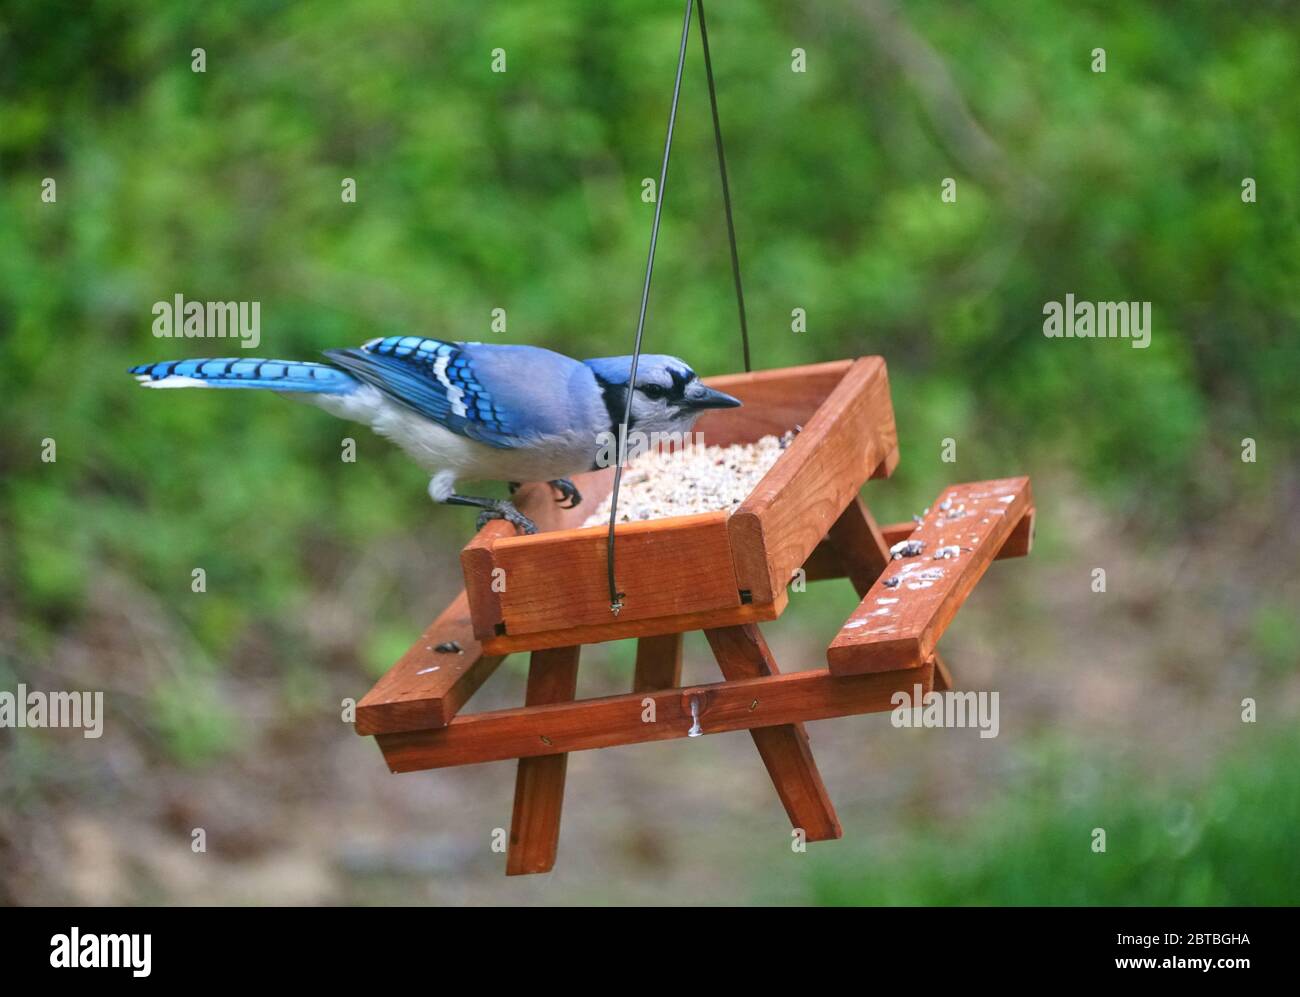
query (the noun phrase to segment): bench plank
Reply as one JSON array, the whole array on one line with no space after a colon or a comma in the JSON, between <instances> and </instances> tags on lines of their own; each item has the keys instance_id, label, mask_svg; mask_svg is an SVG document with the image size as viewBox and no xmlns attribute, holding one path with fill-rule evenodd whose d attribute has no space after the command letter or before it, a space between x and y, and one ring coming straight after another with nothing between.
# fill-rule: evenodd
<instances>
[{"instance_id":1,"label":"bench plank","mask_svg":"<svg viewBox=\"0 0 1300 997\"><path fill-rule=\"evenodd\" d=\"M360 736L446 726L506 656L485 654L474 635L468 599L462 590L459 595L410 648L358 703L354 728ZM439 652L434 649L445 642L456 642L461 652Z\"/></svg>"},{"instance_id":2,"label":"bench plank","mask_svg":"<svg viewBox=\"0 0 1300 997\"><path fill-rule=\"evenodd\" d=\"M1016 526L1033 505L1028 477L953 485L941 494L909 539L925 544L920 555L896 558L870 590L828 648L827 657L831 672L841 675L919 667L933 655L937 641ZM939 557L939 551L959 549L953 557ZM896 579L898 584L891 588L885 583Z\"/></svg>"}]
</instances>

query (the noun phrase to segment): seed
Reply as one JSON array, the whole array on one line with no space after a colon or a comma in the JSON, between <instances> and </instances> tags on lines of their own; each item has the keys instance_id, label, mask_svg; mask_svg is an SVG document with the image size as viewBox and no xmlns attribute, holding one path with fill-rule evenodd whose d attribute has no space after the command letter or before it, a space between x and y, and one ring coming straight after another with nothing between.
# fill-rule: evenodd
<instances>
[{"instance_id":1,"label":"seed","mask_svg":"<svg viewBox=\"0 0 1300 997\"><path fill-rule=\"evenodd\" d=\"M707 447L689 446L671 453L655 449L635 458L636 473L625 473L620 492L617 522L634 522L665 517L690 515L721 510L734 511L753 491L796 435L792 430L780 437L766 436L754 443ZM608 497L584 522L584 526L604 525L609 521L610 501Z\"/></svg>"}]
</instances>

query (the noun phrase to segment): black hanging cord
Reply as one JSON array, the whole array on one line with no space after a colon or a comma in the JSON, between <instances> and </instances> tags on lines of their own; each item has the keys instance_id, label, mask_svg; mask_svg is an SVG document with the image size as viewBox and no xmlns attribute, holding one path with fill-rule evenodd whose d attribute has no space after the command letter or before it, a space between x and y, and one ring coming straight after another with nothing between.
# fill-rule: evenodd
<instances>
[{"instance_id":1,"label":"black hanging cord","mask_svg":"<svg viewBox=\"0 0 1300 997\"><path fill-rule=\"evenodd\" d=\"M617 460L611 496L611 508L607 541L607 575L611 612L616 616L622 608L622 593L618 592L615 573L615 529L618 497L626 455L628 431L652 277L674 129L679 100L694 0L687 0L680 42L678 59L659 181L639 314L628 384L624 414L620 429Z\"/></svg>"},{"instance_id":2,"label":"black hanging cord","mask_svg":"<svg viewBox=\"0 0 1300 997\"><path fill-rule=\"evenodd\" d=\"M746 313L727 171L723 138L721 127L705 17L704 0L697 0L699 25L714 129L714 133L729 242L734 285L736 294L743 350L744 369L747 373L751 370L750 351Z\"/></svg>"}]
</instances>

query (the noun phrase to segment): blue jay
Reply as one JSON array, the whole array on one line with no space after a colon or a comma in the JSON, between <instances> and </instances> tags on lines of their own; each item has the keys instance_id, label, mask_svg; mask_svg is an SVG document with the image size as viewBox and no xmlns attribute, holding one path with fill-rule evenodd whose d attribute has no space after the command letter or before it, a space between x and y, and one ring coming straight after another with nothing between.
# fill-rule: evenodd
<instances>
[{"instance_id":1,"label":"blue jay","mask_svg":"<svg viewBox=\"0 0 1300 997\"><path fill-rule=\"evenodd\" d=\"M335 416L361 422L396 444L431 474L428 493L435 502L480 508L479 527L489 519L503 518L527 534L537 527L509 501L456 494L454 487L458 479L517 482L548 481L571 508L582 500L568 476L600 465L599 457L618 437L630 387L633 391L629 432L676 434L689 432L703 410L739 406L738 399L704 385L684 361L667 355L642 355L634 385L629 387L631 356L578 360L533 346L448 342L408 335L374 339L360 348L324 351L329 363L230 358L171 361L135 366L128 371L144 386L154 388L192 387L265 389L314 404Z\"/></svg>"}]
</instances>

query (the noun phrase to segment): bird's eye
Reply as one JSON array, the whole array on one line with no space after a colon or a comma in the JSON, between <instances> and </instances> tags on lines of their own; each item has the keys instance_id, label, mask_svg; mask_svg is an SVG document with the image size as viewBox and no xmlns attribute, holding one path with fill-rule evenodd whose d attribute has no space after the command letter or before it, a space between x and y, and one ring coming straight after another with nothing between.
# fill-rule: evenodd
<instances>
[{"instance_id":1,"label":"bird's eye","mask_svg":"<svg viewBox=\"0 0 1300 997\"><path fill-rule=\"evenodd\" d=\"M666 389L660 385L654 384L649 384L641 387L642 393L648 398L653 400L663 398L666 393Z\"/></svg>"}]
</instances>

